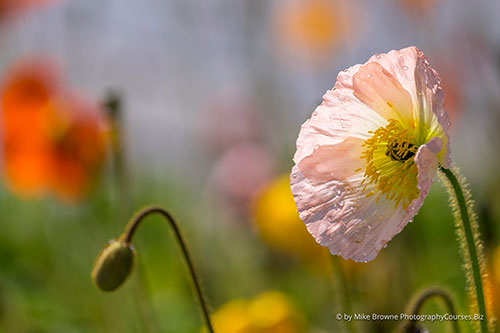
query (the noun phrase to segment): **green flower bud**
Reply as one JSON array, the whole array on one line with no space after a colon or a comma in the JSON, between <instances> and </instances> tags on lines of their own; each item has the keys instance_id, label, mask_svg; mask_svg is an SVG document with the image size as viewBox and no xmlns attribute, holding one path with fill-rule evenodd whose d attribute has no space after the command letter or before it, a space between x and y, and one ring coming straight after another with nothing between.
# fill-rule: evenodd
<instances>
[{"instance_id":1,"label":"green flower bud","mask_svg":"<svg viewBox=\"0 0 500 333\"><path fill-rule=\"evenodd\" d=\"M135 251L132 246L121 241L117 240L113 240L102 249L95 262L91 275L98 288L104 291L113 291L123 284L132 271L135 259Z\"/></svg>"}]
</instances>

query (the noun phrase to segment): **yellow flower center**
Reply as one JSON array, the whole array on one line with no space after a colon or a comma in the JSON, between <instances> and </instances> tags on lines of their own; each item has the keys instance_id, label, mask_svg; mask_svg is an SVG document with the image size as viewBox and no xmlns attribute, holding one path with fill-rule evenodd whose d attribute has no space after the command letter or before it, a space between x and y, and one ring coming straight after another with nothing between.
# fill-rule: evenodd
<instances>
[{"instance_id":1,"label":"yellow flower center","mask_svg":"<svg viewBox=\"0 0 500 333\"><path fill-rule=\"evenodd\" d=\"M368 185L372 184L376 185L376 189L369 192L366 196L371 196L377 194L377 203L381 196L385 195L386 199L395 201L396 208L401 203L405 209L419 194L417 178L418 171L414 159L418 146L414 136L409 130L402 127L401 123L391 118L387 126L381 127L374 131L372 136L364 142L363 146L365 149L360 156L367 162L364 178L361 184L365 184L363 191L366 191Z\"/></svg>"}]
</instances>

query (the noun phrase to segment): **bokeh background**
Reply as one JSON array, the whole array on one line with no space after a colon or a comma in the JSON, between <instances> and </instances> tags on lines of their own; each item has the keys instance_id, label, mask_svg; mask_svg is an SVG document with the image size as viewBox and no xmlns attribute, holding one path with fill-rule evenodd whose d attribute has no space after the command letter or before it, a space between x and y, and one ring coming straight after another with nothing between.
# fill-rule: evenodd
<instances>
[{"instance_id":1,"label":"bokeh background","mask_svg":"<svg viewBox=\"0 0 500 333\"><path fill-rule=\"evenodd\" d=\"M0 332L200 332L202 323L174 237L161 218L151 217L141 227L133 242L139 254L135 272L122 288L113 293L102 293L91 282L90 271L97 253L108 240L119 236L130 214L151 202L165 206L176 216L187 238L221 332L339 332L350 328L335 319L335 313L343 311L342 300L349 297L352 313L400 314L417 292L428 286L441 286L453 293L459 314L469 313L469 303L451 214L442 184L436 182L417 217L368 265L334 258L334 266L324 249L316 245L297 216L288 183L297 133L342 69L367 60L373 54L414 45L423 50L442 77L446 108L452 120L452 157L470 183L484 241L489 274L486 295L491 304L500 299L500 154L500 30L497 25L500 3L492 1L440 0L225 0L99 0L0 0L1 159L0 212ZM362 332L384 332L396 330L400 322L356 322ZM447 312L437 302L430 302L423 313ZM449 323L424 323L432 331L442 332ZM466 332L471 330L469 323L459 323Z\"/></svg>"}]
</instances>

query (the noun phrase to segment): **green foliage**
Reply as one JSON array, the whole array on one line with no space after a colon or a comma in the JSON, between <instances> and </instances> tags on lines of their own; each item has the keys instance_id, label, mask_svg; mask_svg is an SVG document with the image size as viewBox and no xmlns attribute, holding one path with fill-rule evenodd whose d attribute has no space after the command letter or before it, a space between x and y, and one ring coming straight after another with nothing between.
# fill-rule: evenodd
<instances>
[{"instance_id":1,"label":"green foliage","mask_svg":"<svg viewBox=\"0 0 500 333\"><path fill-rule=\"evenodd\" d=\"M103 293L95 287L89 275L96 257L103 244L122 232L126 221L121 219L120 210L108 188L103 188L86 202L79 205L65 206L49 200L35 201L22 201L4 192L0 192L0 212L2 228L0 235L0 332L198 332L203 325L177 244L161 217L151 216L134 239L134 246L140 253L130 280L113 293ZM302 313L311 331L321 329L325 332L338 325L333 316L339 311L329 275L313 269L302 262L270 248L259 238L248 217L226 215L223 207L206 200L174 180L158 181L144 179L136 184L131 211L152 202L172 208L182 227L213 309L232 299L252 297L262 291L272 289L281 290L289 295ZM396 236L373 262L346 269L353 313L402 313L415 291L433 285L445 286L455 294L458 314L467 313L468 303L460 257L457 252L449 210L443 208L448 197L439 186L434 186L414 222L408 225L402 233ZM396 329L398 321L359 322L360 331L390 331ZM444 331L450 324L435 322L425 326L432 331ZM424 308L423 313L441 313L445 310L431 303ZM470 323L461 323L466 329Z\"/></svg>"}]
</instances>

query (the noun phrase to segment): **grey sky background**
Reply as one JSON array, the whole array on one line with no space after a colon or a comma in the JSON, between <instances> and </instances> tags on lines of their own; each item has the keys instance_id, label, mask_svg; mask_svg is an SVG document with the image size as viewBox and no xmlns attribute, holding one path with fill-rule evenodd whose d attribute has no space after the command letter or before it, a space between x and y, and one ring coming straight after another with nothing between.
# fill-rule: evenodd
<instances>
[{"instance_id":1,"label":"grey sky background","mask_svg":"<svg viewBox=\"0 0 500 333\"><path fill-rule=\"evenodd\" d=\"M25 14L9 24L0 34L1 53L0 57L1 71L17 58L40 54L53 58L62 66L72 88L93 98L101 99L109 88L120 90L125 98L127 140L129 156L134 172L146 171L154 178L168 175L188 177L193 184L201 183L209 172L211 160L207 155L198 135L200 112L211 97L225 91L248 96L258 105L265 124L263 137L277 154L291 157L300 125L311 113L325 91L333 86L338 71L366 60L373 54L412 45L418 46L429 56L432 65L435 54L441 61L465 68L463 115L452 136L452 157L466 172L486 167L496 171L499 156L491 154L500 141L497 128L500 109L496 107L497 115L492 115L491 104L498 104L500 89L499 79L500 29L498 25L500 3L496 1L436 0L436 10L424 17L414 17L397 5L397 0L373 1L349 1L349 5L359 9L350 19L355 29L331 55L331 62L319 70L307 65L284 60L277 53L271 23L280 1L258 0L107 0L91 0L69 1L60 0L54 4ZM472 181L485 182L485 176L472 174ZM283 160L281 167L286 169L288 161ZM476 44L482 45L485 49L476 49Z\"/></svg>"}]
</instances>

